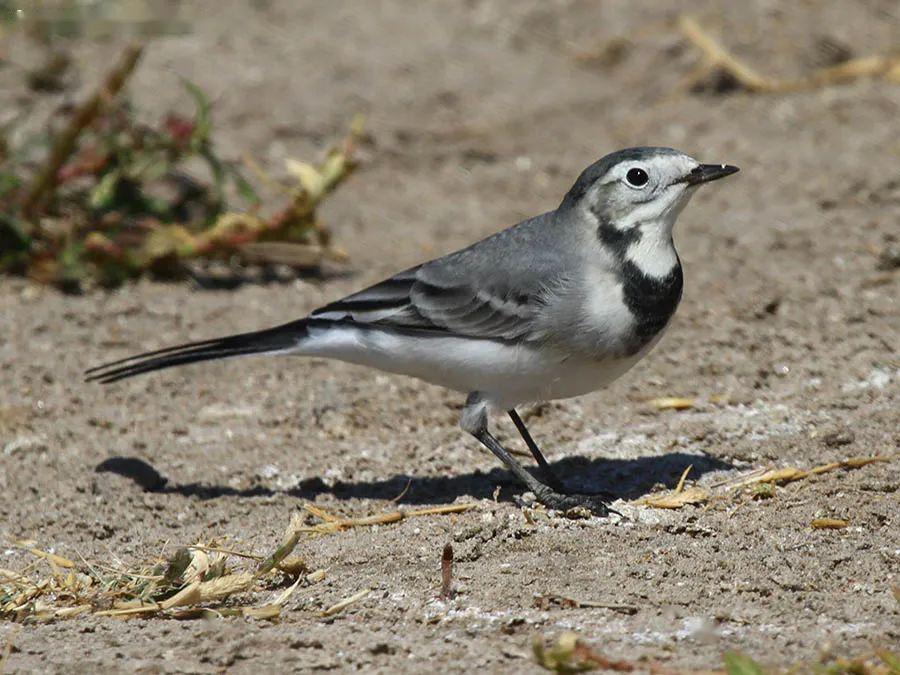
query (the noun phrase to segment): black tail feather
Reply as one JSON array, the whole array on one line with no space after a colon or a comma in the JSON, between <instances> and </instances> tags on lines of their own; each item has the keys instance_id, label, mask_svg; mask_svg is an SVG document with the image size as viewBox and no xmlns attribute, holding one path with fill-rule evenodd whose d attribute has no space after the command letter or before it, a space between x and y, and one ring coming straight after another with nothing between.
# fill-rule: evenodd
<instances>
[{"instance_id":1,"label":"black tail feather","mask_svg":"<svg viewBox=\"0 0 900 675\"><path fill-rule=\"evenodd\" d=\"M87 370L86 381L95 381L106 384L141 374L172 367L210 360L245 355L279 351L293 347L308 334L309 320L303 319L269 329L196 342L153 351L118 360Z\"/></svg>"},{"instance_id":2,"label":"black tail feather","mask_svg":"<svg viewBox=\"0 0 900 675\"><path fill-rule=\"evenodd\" d=\"M138 360L145 360L151 357L156 357L175 352L179 352L188 348L198 348L204 346L211 346L222 340L222 338L216 338L173 346L135 355L127 357L85 370L86 375L90 375L96 372Z\"/></svg>"}]
</instances>

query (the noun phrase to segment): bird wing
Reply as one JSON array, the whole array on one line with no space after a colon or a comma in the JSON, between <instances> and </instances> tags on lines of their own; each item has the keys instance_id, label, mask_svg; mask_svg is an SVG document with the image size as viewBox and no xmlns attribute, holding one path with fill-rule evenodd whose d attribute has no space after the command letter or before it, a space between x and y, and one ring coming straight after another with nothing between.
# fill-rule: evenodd
<instances>
[{"instance_id":1,"label":"bird wing","mask_svg":"<svg viewBox=\"0 0 900 675\"><path fill-rule=\"evenodd\" d=\"M414 268L316 310L310 314L312 318L343 320L395 328L443 332L480 338L509 340L527 337L531 331L535 315L542 303L539 297L514 290L507 284L481 285L475 280L459 281L450 284L429 271L428 264Z\"/></svg>"},{"instance_id":2,"label":"bird wing","mask_svg":"<svg viewBox=\"0 0 900 675\"><path fill-rule=\"evenodd\" d=\"M560 273L559 258L549 241L542 241L547 224L538 217L492 236L467 248L407 270L386 280L316 310L311 314L312 318L346 320L388 327L444 332L478 338L510 340L539 338L538 321L545 304L548 285Z\"/></svg>"}]
</instances>

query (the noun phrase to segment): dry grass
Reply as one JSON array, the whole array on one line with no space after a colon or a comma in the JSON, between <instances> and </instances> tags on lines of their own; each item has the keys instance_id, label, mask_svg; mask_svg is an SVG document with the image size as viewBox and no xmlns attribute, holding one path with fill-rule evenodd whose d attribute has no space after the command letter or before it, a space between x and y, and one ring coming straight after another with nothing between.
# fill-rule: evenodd
<instances>
[{"instance_id":1,"label":"dry grass","mask_svg":"<svg viewBox=\"0 0 900 675\"><path fill-rule=\"evenodd\" d=\"M870 464L893 461L894 456L875 456L873 457L854 457L838 462L833 462L805 470L793 467L755 471L709 488L697 486L685 487L687 476L692 467L688 467L682 475L675 489L665 493L647 496L632 503L639 505L665 509L677 509L689 505L701 505L733 500L747 494L748 490L751 497L774 497L774 486L807 479L814 476L839 470L852 470L864 467ZM824 519L817 525L815 520L811 526L820 529L838 529L840 526L831 521L824 523Z\"/></svg>"},{"instance_id":2,"label":"dry grass","mask_svg":"<svg viewBox=\"0 0 900 675\"><path fill-rule=\"evenodd\" d=\"M822 88L828 86L850 83L861 78L879 79L889 84L900 84L900 53L876 54L845 60L830 66L816 69L796 78L781 78L764 73L738 57L711 34L693 15L681 15L673 22L667 19L648 23L627 36L619 36L594 49L572 52L572 56L577 62L608 67L619 63L636 44L676 30L700 53L699 63L681 80L678 92L708 87L719 81L727 82L728 87L756 94L782 94ZM673 399L676 407L678 399Z\"/></svg>"},{"instance_id":3,"label":"dry grass","mask_svg":"<svg viewBox=\"0 0 900 675\"><path fill-rule=\"evenodd\" d=\"M385 512L362 518L350 519L335 516L309 504L305 510L324 522L307 527L298 513L293 515L281 543L266 557L231 549L216 541L184 547L167 556L162 554L147 564L127 567L115 562L82 559L80 563L40 548L32 541L12 542L14 546L32 555L34 560L19 571L0 568L0 618L23 623L43 622L85 616L194 619L212 615L278 620L285 605L298 588L314 586L327 577L326 569L311 570L303 558L291 555L302 538L336 534L351 528L398 522L406 518L457 513L473 508L474 504L458 504L429 509ZM371 590L365 589L324 610L319 616L325 617L337 614L364 598Z\"/></svg>"},{"instance_id":4,"label":"dry grass","mask_svg":"<svg viewBox=\"0 0 900 675\"><path fill-rule=\"evenodd\" d=\"M293 551L304 537L333 536L353 528L397 523L409 518L456 514L474 508L475 504L456 504L413 510L395 509L361 517L348 518L331 513L307 503L302 513L294 513L282 540L267 557L242 551L217 540L192 544L142 565L125 567L113 556L113 562L87 559L75 560L39 547L35 541L19 541L11 543L34 559L21 570L0 569L0 618L28 624L83 616L199 618L207 615L232 616L276 620L297 588L313 586L325 578L327 570L315 569ZM710 487L686 486L692 466L685 469L674 491L647 497L634 503L655 508L679 508L691 504L716 504L743 495L764 496L760 490L838 470L852 470L893 459L879 456L851 458L806 469L791 467L758 471ZM321 617L333 616L365 598L371 589L364 589L320 612ZM848 521L824 518L810 522L813 529L839 529L849 526ZM445 594L452 580L452 552L445 552L442 573ZM596 606L590 601L559 598L576 606ZM309 515L321 522L307 524Z\"/></svg>"},{"instance_id":5,"label":"dry grass","mask_svg":"<svg viewBox=\"0 0 900 675\"><path fill-rule=\"evenodd\" d=\"M702 52L703 57L701 63L683 84L692 87L715 71L722 72L731 77L739 87L754 93L782 93L813 89L848 82L865 77L880 78L892 83L900 83L900 55L875 55L851 59L830 67L822 68L795 79L782 79L762 74L735 56L705 30L696 19L690 16L681 16L678 22L679 28L686 39Z\"/></svg>"},{"instance_id":6,"label":"dry grass","mask_svg":"<svg viewBox=\"0 0 900 675\"><path fill-rule=\"evenodd\" d=\"M320 616L325 617L331 616L339 613L350 606L366 597L372 590L367 588L349 597L342 600L326 609L320 613Z\"/></svg>"},{"instance_id":7,"label":"dry grass","mask_svg":"<svg viewBox=\"0 0 900 675\"><path fill-rule=\"evenodd\" d=\"M197 109L192 118L172 112L156 124L143 123L127 97L126 85L138 65L144 47L138 44L127 46L94 93L74 108L56 113L48 130L13 142L12 128L0 127L0 273L18 274L71 291L82 291L97 286L114 286L146 274L165 279L187 277L196 261L215 260L263 267L280 265L299 270L317 269L327 260L345 260L346 254L332 244L330 233L316 214L319 206L356 168L355 151L362 134L362 118L355 118L348 135L316 164L287 160L288 181L275 180L247 156L243 163L279 200L275 209L264 203L238 163L217 155L211 105L201 89L184 81Z\"/></svg>"},{"instance_id":8,"label":"dry grass","mask_svg":"<svg viewBox=\"0 0 900 675\"><path fill-rule=\"evenodd\" d=\"M696 398L682 397L660 397L651 399L647 402L657 410L683 410L701 407L706 403L711 404L723 404L728 402L727 396L721 395L712 395L705 400Z\"/></svg>"}]
</instances>

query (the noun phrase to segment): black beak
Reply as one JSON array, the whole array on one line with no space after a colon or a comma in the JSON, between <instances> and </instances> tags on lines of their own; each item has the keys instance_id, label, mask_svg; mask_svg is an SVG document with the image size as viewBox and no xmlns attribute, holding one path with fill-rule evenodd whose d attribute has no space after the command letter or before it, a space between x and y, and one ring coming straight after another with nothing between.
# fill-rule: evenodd
<instances>
[{"instance_id":1,"label":"black beak","mask_svg":"<svg viewBox=\"0 0 900 675\"><path fill-rule=\"evenodd\" d=\"M689 185L697 185L713 181L730 175L739 171L739 168L735 166L722 164L701 164L693 170L682 180Z\"/></svg>"}]
</instances>

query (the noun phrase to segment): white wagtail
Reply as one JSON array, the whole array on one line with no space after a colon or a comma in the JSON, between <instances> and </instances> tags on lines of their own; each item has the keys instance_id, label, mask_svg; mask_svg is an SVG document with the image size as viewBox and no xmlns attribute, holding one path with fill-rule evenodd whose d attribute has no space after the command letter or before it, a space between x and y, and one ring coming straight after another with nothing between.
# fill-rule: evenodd
<instances>
[{"instance_id":1,"label":"white wagtail","mask_svg":"<svg viewBox=\"0 0 900 675\"><path fill-rule=\"evenodd\" d=\"M461 250L417 266L312 312L308 317L269 329L186 344L123 359L88 371L89 379L108 383L150 371L202 361L251 354L290 354L332 358L414 377L468 394L460 426L480 441L546 506L563 510L582 505L601 516L609 511L599 495L570 494L553 472L514 408L524 403L573 397L603 388L631 368L657 343L680 302L683 282L682 267L671 237L675 220L699 185L738 172L737 166L703 163L670 148L638 147L609 154L584 170L557 209L524 221ZM523 468L488 430L489 410L506 411L541 468L545 483Z\"/></svg>"}]
</instances>

